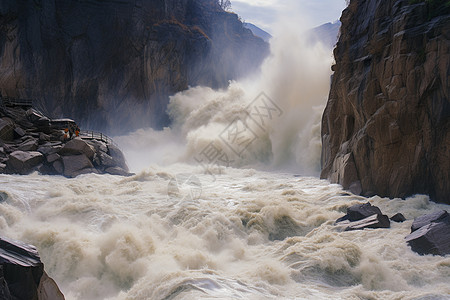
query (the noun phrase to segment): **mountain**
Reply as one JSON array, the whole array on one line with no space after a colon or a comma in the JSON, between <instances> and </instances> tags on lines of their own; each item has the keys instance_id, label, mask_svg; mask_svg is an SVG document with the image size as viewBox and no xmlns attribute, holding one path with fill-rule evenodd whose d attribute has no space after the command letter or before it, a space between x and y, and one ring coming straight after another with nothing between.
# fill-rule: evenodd
<instances>
[{"instance_id":1,"label":"mountain","mask_svg":"<svg viewBox=\"0 0 450 300\"><path fill-rule=\"evenodd\" d=\"M332 49L336 44L338 40L339 30L341 26L341 21L337 21L332 23L330 22L319 26L314 28L308 32L309 42L312 43L322 42L326 46L330 47Z\"/></svg>"},{"instance_id":2,"label":"mountain","mask_svg":"<svg viewBox=\"0 0 450 300\"><path fill-rule=\"evenodd\" d=\"M249 23L243 23L244 27L251 30L254 35L261 38L265 41L268 42L272 37L272 35L258 27L253 24Z\"/></svg>"},{"instance_id":3,"label":"mountain","mask_svg":"<svg viewBox=\"0 0 450 300\"><path fill-rule=\"evenodd\" d=\"M81 127L102 130L115 134L142 127L161 127L169 124L166 108L170 95L194 85L204 85L216 88L227 86L229 80L240 78L249 72L255 71L269 52L269 45L246 29L235 14L223 11L216 0L161 0L153 1L131 0L82 0L78 1L66 0L44 1L7 0L0 2L0 91L3 96L35 99L34 105L51 117L69 117L77 120Z\"/></svg>"},{"instance_id":4,"label":"mountain","mask_svg":"<svg viewBox=\"0 0 450 300\"><path fill-rule=\"evenodd\" d=\"M446 1L377 0L361 1L352 0L342 14L341 36L334 51L336 63L333 67L334 73L331 89L322 122L322 170L321 177L340 184L356 193L368 196L376 194L389 197L407 197L418 193L430 195L432 200L450 204L450 79L449 75L450 65L450 3Z\"/></svg>"}]
</instances>

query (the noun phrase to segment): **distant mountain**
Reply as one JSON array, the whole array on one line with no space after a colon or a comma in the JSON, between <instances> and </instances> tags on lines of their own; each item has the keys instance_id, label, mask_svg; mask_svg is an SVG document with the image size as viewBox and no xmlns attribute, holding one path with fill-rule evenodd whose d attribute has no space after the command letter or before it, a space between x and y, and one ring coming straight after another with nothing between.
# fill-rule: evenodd
<instances>
[{"instance_id":1,"label":"distant mountain","mask_svg":"<svg viewBox=\"0 0 450 300\"><path fill-rule=\"evenodd\" d=\"M328 47L332 48L336 45L338 38L339 30L341 26L341 22L339 21L334 22L336 23L327 23L314 28L310 30L309 35L310 42L313 43L321 42L326 46L330 46Z\"/></svg>"},{"instance_id":2,"label":"distant mountain","mask_svg":"<svg viewBox=\"0 0 450 300\"><path fill-rule=\"evenodd\" d=\"M261 38L265 41L267 42L273 37L269 33L254 25L255 24L247 23L243 23L244 27L251 30L254 35Z\"/></svg>"}]
</instances>

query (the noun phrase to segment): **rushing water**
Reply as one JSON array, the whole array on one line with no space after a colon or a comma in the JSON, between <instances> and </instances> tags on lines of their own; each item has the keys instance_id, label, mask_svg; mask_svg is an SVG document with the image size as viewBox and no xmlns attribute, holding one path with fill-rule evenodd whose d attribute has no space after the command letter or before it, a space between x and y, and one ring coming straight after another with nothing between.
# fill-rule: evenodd
<instances>
[{"instance_id":1,"label":"rushing water","mask_svg":"<svg viewBox=\"0 0 450 300\"><path fill-rule=\"evenodd\" d=\"M84 175L71 179L34 174L26 176L0 175L0 189L9 196L0 205L0 224L2 235L32 243L37 246L47 271L57 282L68 299L388 299L450 299L450 257L420 256L410 250L403 238L409 233L413 218L440 208L449 210L448 206L431 203L426 196L417 196L405 200L374 197L368 200L390 216L400 211L409 220L403 223L392 223L392 228L347 232L334 225L334 221L343 214L348 206L366 201L361 197L346 193L338 186L313 177L297 177L291 174L278 174L245 169L224 169L214 178L204 173L201 167L176 164L166 168L153 167L128 178L104 175ZM171 178L182 178L176 174L191 174L200 180L191 185L178 181L179 190L171 190Z\"/></svg>"}]
</instances>

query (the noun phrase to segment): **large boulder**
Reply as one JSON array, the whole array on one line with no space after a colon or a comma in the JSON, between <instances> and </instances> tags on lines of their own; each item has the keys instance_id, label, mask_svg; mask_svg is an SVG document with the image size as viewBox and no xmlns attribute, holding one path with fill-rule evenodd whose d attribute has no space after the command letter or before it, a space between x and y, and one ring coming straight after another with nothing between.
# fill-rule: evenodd
<instances>
[{"instance_id":1,"label":"large boulder","mask_svg":"<svg viewBox=\"0 0 450 300\"><path fill-rule=\"evenodd\" d=\"M89 158L90 159L94 158L95 151L93 147L91 146L85 141L81 139L77 138L75 138L66 143L59 152L59 154L64 155L74 155L83 154Z\"/></svg>"},{"instance_id":2,"label":"large boulder","mask_svg":"<svg viewBox=\"0 0 450 300\"><path fill-rule=\"evenodd\" d=\"M13 121L12 123L12 120L8 118L0 118L0 140L7 141L12 141L14 138L14 133L15 125Z\"/></svg>"},{"instance_id":3,"label":"large boulder","mask_svg":"<svg viewBox=\"0 0 450 300\"><path fill-rule=\"evenodd\" d=\"M14 241L0 236L0 295L1 299L8 300L63 300L64 297L55 282L45 273L43 264L35 247L18 241Z\"/></svg>"},{"instance_id":4,"label":"large boulder","mask_svg":"<svg viewBox=\"0 0 450 300\"><path fill-rule=\"evenodd\" d=\"M108 144L108 153L110 157L112 157L116 164L116 166L117 166L123 169L127 172L129 171L125 158L121 150L117 147L111 144Z\"/></svg>"},{"instance_id":5,"label":"large boulder","mask_svg":"<svg viewBox=\"0 0 450 300\"><path fill-rule=\"evenodd\" d=\"M377 207L373 206L369 203L365 203L361 204L354 205L348 208L346 215L336 220L336 225L344 227L346 231L355 230L361 230L365 228L390 228L390 221L388 216L382 214L381 210Z\"/></svg>"},{"instance_id":6,"label":"large boulder","mask_svg":"<svg viewBox=\"0 0 450 300\"><path fill-rule=\"evenodd\" d=\"M381 210L377 207L376 206L372 206L371 203L367 202L368 203L354 205L348 208L347 209L347 214L337 220L336 221L336 222L340 222L345 220L349 220L351 222L358 221L373 215L375 214L379 215L383 215L382 214Z\"/></svg>"},{"instance_id":7,"label":"large boulder","mask_svg":"<svg viewBox=\"0 0 450 300\"><path fill-rule=\"evenodd\" d=\"M340 37L334 52L336 63L332 68L334 72L328 102L322 118L322 168L321 177L366 196L377 194L383 197L406 197L416 194L428 194L433 201L450 204L450 86L450 47L449 38L450 8L446 1L370 0L365 1L351 0L348 7L342 12Z\"/></svg>"},{"instance_id":8,"label":"large boulder","mask_svg":"<svg viewBox=\"0 0 450 300\"><path fill-rule=\"evenodd\" d=\"M445 255L450 254L450 215L445 211L440 211L435 213L416 218L413 224L412 233L405 238L412 250L422 255L426 254L441 255Z\"/></svg>"},{"instance_id":9,"label":"large boulder","mask_svg":"<svg viewBox=\"0 0 450 300\"><path fill-rule=\"evenodd\" d=\"M23 151L15 151L11 153L7 162L7 166L10 171L14 173L24 174L22 175L28 174L33 171L33 168L37 166L42 162L44 157L40 152L32 151L27 152Z\"/></svg>"},{"instance_id":10,"label":"large boulder","mask_svg":"<svg viewBox=\"0 0 450 300\"><path fill-rule=\"evenodd\" d=\"M81 154L77 155L63 156L63 165L64 175L68 177L75 177L81 174L84 174L91 171L95 170L93 165L90 159L84 154Z\"/></svg>"}]
</instances>

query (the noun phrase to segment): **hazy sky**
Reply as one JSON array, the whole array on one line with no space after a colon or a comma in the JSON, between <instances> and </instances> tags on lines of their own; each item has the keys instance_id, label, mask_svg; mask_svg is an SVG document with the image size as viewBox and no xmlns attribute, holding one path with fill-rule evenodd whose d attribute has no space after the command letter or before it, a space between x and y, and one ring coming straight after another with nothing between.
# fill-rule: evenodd
<instances>
[{"instance_id":1,"label":"hazy sky","mask_svg":"<svg viewBox=\"0 0 450 300\"><path fill-rule=\"evenodd\" d=\"M279 18L290 17L302 18L308 26L313 27L329 22L333 22L339 19L342 11L346 7L345 0L231 0L232 6L232 11L236 12L245 22L252 23L270 32L273 26Z\"/></svg>"}]
</instances>

